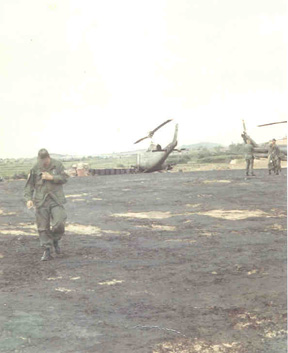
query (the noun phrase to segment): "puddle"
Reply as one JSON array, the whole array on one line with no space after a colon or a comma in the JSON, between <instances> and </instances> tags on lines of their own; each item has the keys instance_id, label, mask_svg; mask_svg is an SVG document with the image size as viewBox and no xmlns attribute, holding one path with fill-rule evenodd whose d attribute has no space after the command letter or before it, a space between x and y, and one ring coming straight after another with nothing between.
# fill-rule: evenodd
<instances>
[{"instance_id":1,"label":"puddle","mask_svg":"<svg viewBox=\"0 0 288 353\"><path fill-rule=\"evenodd\" d=\"M73 199L72 202L84 202L87 200L83 199Z\"/></svg>"},{"instance_id":2,"label":"puddle","mask_svg":"<svg viewBox=\"0 0 288 353\"><path fill-rule=\"evenodd\" d=\"M100 198L92 198L92 200L97 201L102 201L104 199Z\"/></svg>"},{"instance_id":3,"label":"puddle","mask_svg":"<svg viewBox=\"0 0 288 353\"><path fill-rule=\"evenodd\" d=\"M209 216L211 217L229 220L241 220L253 217L273 217L273 216L263 211L259 210L252 210L254 211L248 210L210 210L212 211L204 212L198 212L195 214Z\"/></svg>"},{"instance_id":4,"label":"puddle","mask_svg":"<svg viewBox=\"0 0 288 353\"><path fill-rule=\"evenodd\" d=\"M114 279L110 281L103 282L97 283L100 285L113 285L125 282L122 280L118 280Z\"/></svg>"},{"instance_id":5,"label":"puddle","mask_svg":"<svg viewBox=\"0 0 288 353\"><path fill-rule=\"evenodd\" d=\"M149 212L130 213L123 213L115 214L112 216L117 217L138 218L141 219L162 219L169 218L173 216L174 215L169 212L163 212L151 211L147 211Z\"/></svg>"},{"instance_id":6,"label":"puddle","mask_svg":"<svg viewBox=\"0 0 288 353\"><path fill-rule=\"evenodd\" d=\"M74 281L77 280L78 280L82 277L73 277L71 278L70 279L70 280Z\"/></svg>"}]
</instances>

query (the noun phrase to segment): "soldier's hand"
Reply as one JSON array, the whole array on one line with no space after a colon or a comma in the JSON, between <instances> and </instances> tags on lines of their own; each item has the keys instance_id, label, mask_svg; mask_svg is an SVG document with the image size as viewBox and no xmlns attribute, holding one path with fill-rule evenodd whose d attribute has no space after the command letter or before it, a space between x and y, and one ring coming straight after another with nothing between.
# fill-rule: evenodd
<instances>
[{"instance_id":1,"label":"soldier's hand","mask_svg":"<svg viewBox=\"0 0 288 353\"><path fill-rule=\"evenodd\" d=\"M35 206L34 205L34 204L32 200L29 200L26 205L27 205L27 208L30 209Z\"/></svg>"},{"instance_id":2,"label":"soldier's hand","mask_svg":"<svg viewBox=\"0 0 288 353\"><path fill-rule=\"evenodd\" d=\"M47 172L43 172L42 175L42 180L53 180L53 175L52 175Z\"/></svg>"}]
</instances>

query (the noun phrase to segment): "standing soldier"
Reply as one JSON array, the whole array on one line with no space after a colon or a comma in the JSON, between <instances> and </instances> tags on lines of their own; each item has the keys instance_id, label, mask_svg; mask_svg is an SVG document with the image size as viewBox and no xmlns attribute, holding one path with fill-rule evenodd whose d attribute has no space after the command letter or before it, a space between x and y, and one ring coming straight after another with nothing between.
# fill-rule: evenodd
<instances>
[{"instance_id":1,"label":"standing soldier","mask_svg":"<svg viewBox=\"0 0 288 353\"><path fill-rule=\"evenodd\" d=\"M247 144L244 145L245 158L246 162L246 176L250 175L249 174L249 169L250 167L252 177L253 176L255 176L253 169L254 165L254 148L252 144L250 139L247 139Z\"/></svg>"},{"instance_id":2,"label":"standing soldier","mask_svg":"<svg viewBox=\"0 0 288 353\"><path fill-rule=\"evenodd\" d=\"M276 175L278 175L281 168L280 165L281 161L280 160L280 150L278 146L276 145L276 141L277 140L273 139L269 147L268 156L268 165L269 175L271 175L271 170L273 170Z\"/></svg>"},{"instance_id":3,"label":"standing soldier","mask_svg":"<svg viewBox=\"0 0 288 353\"><path fill-rule=\"evenodd\" d=\"M31 170L25 186L24 196L26 200L28 208L36 207L36 222L40 240L40 244L44 249L44 253L41 259L43 261L52 259L50 249L54 246L56 254L60 254L59 241L63 235L65 230L65 223L67 216L63 205L66 201L63 191L63 184L67 182L68 176L65 172L62 163L59 161L52 159L46 149L41 149L38 153L38 160ZM50 226L50 220L51 222L51 229Z\"/></svg>"}]
</instances>

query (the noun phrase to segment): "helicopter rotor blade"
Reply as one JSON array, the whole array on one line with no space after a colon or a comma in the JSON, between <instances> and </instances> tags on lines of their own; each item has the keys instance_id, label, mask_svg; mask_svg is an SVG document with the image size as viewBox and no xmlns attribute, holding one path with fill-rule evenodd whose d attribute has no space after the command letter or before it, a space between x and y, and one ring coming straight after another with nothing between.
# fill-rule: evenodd
<instances>
[{"instance_id":1,"label":"helicopter rotor blade","mask_svg":"<svg viewBox=\"0 0 288 353\"><path fill-rule=\"evenodd\" d=\"M174 119L170 119L161 124L149 133L149 135L152 135L152 137L154 133L162 127Z\"/></svg>"},{"instance_id":2,"label":"helicopter rotor blade","mask_svg":"<svg viewBox=\"0 0 288 353\"><path fill-rule=\"evenodd\" d=\"M174 119L170 119L161 124L153 130L149 132L148 136L147 136L136 141L134 144L136 144L144 140L144 139L151 138L152 138L155 132L168 123Z\"/></svg>"},{"instance_id":3,"label":"helicopter rotor blade","mask_svg":"<svg viewBox=\"0 0 288 353\"><path fill-rule=\"evenodd\" d=\"M270 123L259 125L256 127L260 127L267 126L277 124L287 123L287 121L283 121L279 122Z\"/></svg>"},{"instance_id":4,"label":"helicopter rotor blade","mask_svg":"<svg viewBox=\"0 0 288 353\"><path fill-rule=\"evenodd\" d=\"M150 137L148 136L145 137L140 139L133 143L136 144Z\"/></svg>"}]
</instances>

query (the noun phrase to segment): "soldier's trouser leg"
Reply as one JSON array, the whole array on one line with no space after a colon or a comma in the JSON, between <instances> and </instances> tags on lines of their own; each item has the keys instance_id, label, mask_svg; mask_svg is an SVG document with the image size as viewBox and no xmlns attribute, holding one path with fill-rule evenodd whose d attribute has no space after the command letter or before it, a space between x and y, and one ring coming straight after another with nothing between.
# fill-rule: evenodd
<instances>
[{"instance_id":1,"label":"soldier's trouser leg","mask_svg":"<svg viewBox=\"0 0 288 353\"><path fill-rule=\"evenodd\" d=\"M249 174L250 160L251 159L246 159L246 175L250 175Z\"/></svg>"},{"instance_id":2,"label":"soldier's trouser leg","mask_svg":"<svg viewBox=\"0 0 288 353\"><path fill-rule=\"evenodd\" d=\"M278 175L280 170L281 170L280 161L280 160L278 157L275 161L275 170L277 175Z\"/></svg>"},{"instance_id":3,"label":"soldier's trouser leg","mask_svg":"<svg viewBox=\"0 0 288 353\"><path fill-rule=\"evenodd\" d=\"M250 162L251 173L253 176L254 172L254 158L252 158Z\"/></svg>"},{"instance_id":4,"label":"soldier's trouser leg","mask_svg":"<svg viewBox=\"0 0 288 353\"><path fill-rule=\"evenodd\" d=\"M45 248L49 248L53 245L53 241L50 234L50 212L49 207L39 207L41 208L36 208L36 220L40 241L40 245Z\"/></svg>"},{"instance_id":5,"label":"soldier's trouser leg","mask_svg":"<svg viewBox=\"0 0 288 353\"><path fill-rule=\"evenodd\" d=\"M269 176L271 174L271 170L273 170L273 159L272 161L271 156L268 156L268 166Z\"/></svg>"},{"instance_id":6,"label":"soldier's trouser leg","mask_svg":"<svg viewBox=\"0 0 288 353\"><path fill-rule=\"evenodd\" d=\"M65 224L67 217L66 211L65 210L63 206L56 205L52 207L51 208L51 227L52 225L51 232L51 236L53 240L54 241L58 242L62 237L65 231Z\"/></svg>"}]
</instances>

